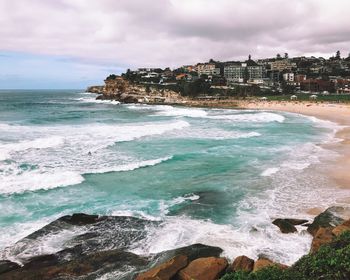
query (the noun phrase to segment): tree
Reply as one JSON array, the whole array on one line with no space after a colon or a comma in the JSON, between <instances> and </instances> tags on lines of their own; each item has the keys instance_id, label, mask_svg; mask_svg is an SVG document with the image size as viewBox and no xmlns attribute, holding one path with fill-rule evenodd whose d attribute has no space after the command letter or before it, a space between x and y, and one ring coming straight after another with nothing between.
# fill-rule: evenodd
<instances>
[{"instance_id":1,"label":"tree","mask_svg":"<svg viewBox=\"0 0 350 280\"><path fill-rule=\"evenodd\" d=\"M278 60L281 59L281 55L278 53L276 56L276 57Z\"/></svg>"},{"instance_id":2,"label":"tree","mask_svg":"<svg viewBox=\"0 0 350 280\"><path fill-rule=\"evenodd\" d=\"M339 50L336 52L336 59L340 59L341 58L341 54Z\"/></svg>"},{"instance_id":3,"label":"tree","mask_svg":"<svg viewBox=\"0 0 350 280\"><path fill-rule=\"evenodd\" d=\"M285 53L284 56L285 59L288 59L289 57L288 53Z\"/></svg>"}]
</instances>

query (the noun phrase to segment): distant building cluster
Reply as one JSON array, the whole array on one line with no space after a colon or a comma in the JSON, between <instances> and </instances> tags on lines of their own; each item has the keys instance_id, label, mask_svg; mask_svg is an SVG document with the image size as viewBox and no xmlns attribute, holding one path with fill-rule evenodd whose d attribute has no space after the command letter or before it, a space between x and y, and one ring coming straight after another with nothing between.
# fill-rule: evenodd
<instances>
[{"instance_id":1,"label":"distant building cluster","mask_svg":"<svg viewBox=\"0 0 350 280\"><path fill-rule=\"evenodd\" d=\"M175 85L181 83L191 83L199 79L205 81L211 88L217 88L228 89L238 87L254 87L264 91L291 93L293 92L316 93L326 93L350 94L350 55L345 58L341 58L339 50L335 56L326 59L322 57L305 57L305 56L289 58L287 53L282 56L278 54L277 57L255 60L249 55L247 60L243 61L232 61L222 62L213 60L203 63L198 63L194 65L185 65L176 69L164 68L166 69L154 68L140 68L134 71L129 70L123 75L128 79L142 84Z\"/></svg>"}]
</instances>

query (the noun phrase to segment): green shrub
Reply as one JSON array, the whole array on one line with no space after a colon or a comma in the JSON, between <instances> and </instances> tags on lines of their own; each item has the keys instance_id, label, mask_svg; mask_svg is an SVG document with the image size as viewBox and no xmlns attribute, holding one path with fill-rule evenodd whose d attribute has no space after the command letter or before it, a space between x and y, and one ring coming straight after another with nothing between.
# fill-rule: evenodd
<instances>
[{"instance_id":1,"label":"green shrub","mask_svg":"<svg viewBox=\"0 0 350 280\"><path fill-rule=\"evenodd\" d=\"M323 246L314 254L309 254L303 257L298 261L295 264L291 269L298 272L303 275L308 279L324 279L341 280L350 279L350 232L345 232L329 244Z\"/></svg>"}]
</instances>

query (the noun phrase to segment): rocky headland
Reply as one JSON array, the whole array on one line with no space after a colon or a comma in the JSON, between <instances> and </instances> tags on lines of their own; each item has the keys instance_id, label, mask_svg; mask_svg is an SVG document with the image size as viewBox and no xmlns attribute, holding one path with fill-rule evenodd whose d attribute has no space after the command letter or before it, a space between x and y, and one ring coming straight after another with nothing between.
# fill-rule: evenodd
<instances>
[{"instance_id":1,"label":"rocky headland","mask_svg":"<svg viewBox=\"0 0 350 280\"><path fill-rule=\"evenodd\" d=\"M159 104L181 104L185 102L185 98L180 95L179 93L169 89L156 87L158 85L151 85L131 83L131 82L124 78L119 76L113 76L112 78L108 78L104 81L105 85L103 86L94 86L88 87L86 91L93 93L98 94L97 99L104 100L113 100L118 101L124 103L136 103Z\"/></svg>"},{"instance_id":2,"label":"rocky headland","mask_svg":"<svg viewBox=\"0 0 350 280\"><path fill-rule=\"evenodd\" d=\"M0 279L101 279L126 279L149 280L187 280L194 279L201 280L230 279L349 279L350 273L349 258L341 268L340 272L336 257L328 261L335 262L331 268L327 267L327 259L318 267L312 267L311 260L320 258L327 252L346 260L350 253L350 209L342 207L331 207L315 217L313 221L285 218L281 218L271 221L282 233L287 234L300 231L313 236L310 253L290 267L276 262L265 255L260 255L256 261L246 256L240 256L233 260L229 260L221 256L223 250L218 247L198 244L150 255L140 255L133 253L134 245L146 238L147 233L146 228L155 227L160 223L131 217L89 215L80 213L61 217L19 241L1 252L0 269ZM45 243L67 232L74 233L67 236L60 246L60 250L53 252L43 252L39 248L45 248ZM281 275L286 278L257 278L260 272ZM325 275L324 268L330 273L334 273L334 278L318 277L316 275ZM298 278L287 278L293 274ZM236 278L238 274L244 278Z\"/></svg>"}]
</instances>

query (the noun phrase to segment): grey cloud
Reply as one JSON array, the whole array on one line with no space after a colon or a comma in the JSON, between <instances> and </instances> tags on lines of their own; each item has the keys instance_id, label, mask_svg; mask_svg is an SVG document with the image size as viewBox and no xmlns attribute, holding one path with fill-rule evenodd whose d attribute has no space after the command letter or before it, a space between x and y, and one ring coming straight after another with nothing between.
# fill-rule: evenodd
<instances>
[{"instance_id":1,"label":"grey cloud","mask_svg":"<svg viewBox=\"0 0 350 280\"><path fill-rule=\"evenodd\" d=\"M1 0L0 5L0 51L18 51L62 56L102 65L118 65L122 67L155 66L173 66L216 58L222 60L239 59L245 57L250 53L255 57L271 56L278 53L288 52L292 55L299 55L305 53L320 53L328 55L339 49L344 53L350 52L346 49L350 44L350 20L348 13L350 2L346 0L298 0L292 1L270 0L152 0L122 0L118 1L108 0L68 0L50 1L28 0Z\"/></svg>"}]
</instances>

